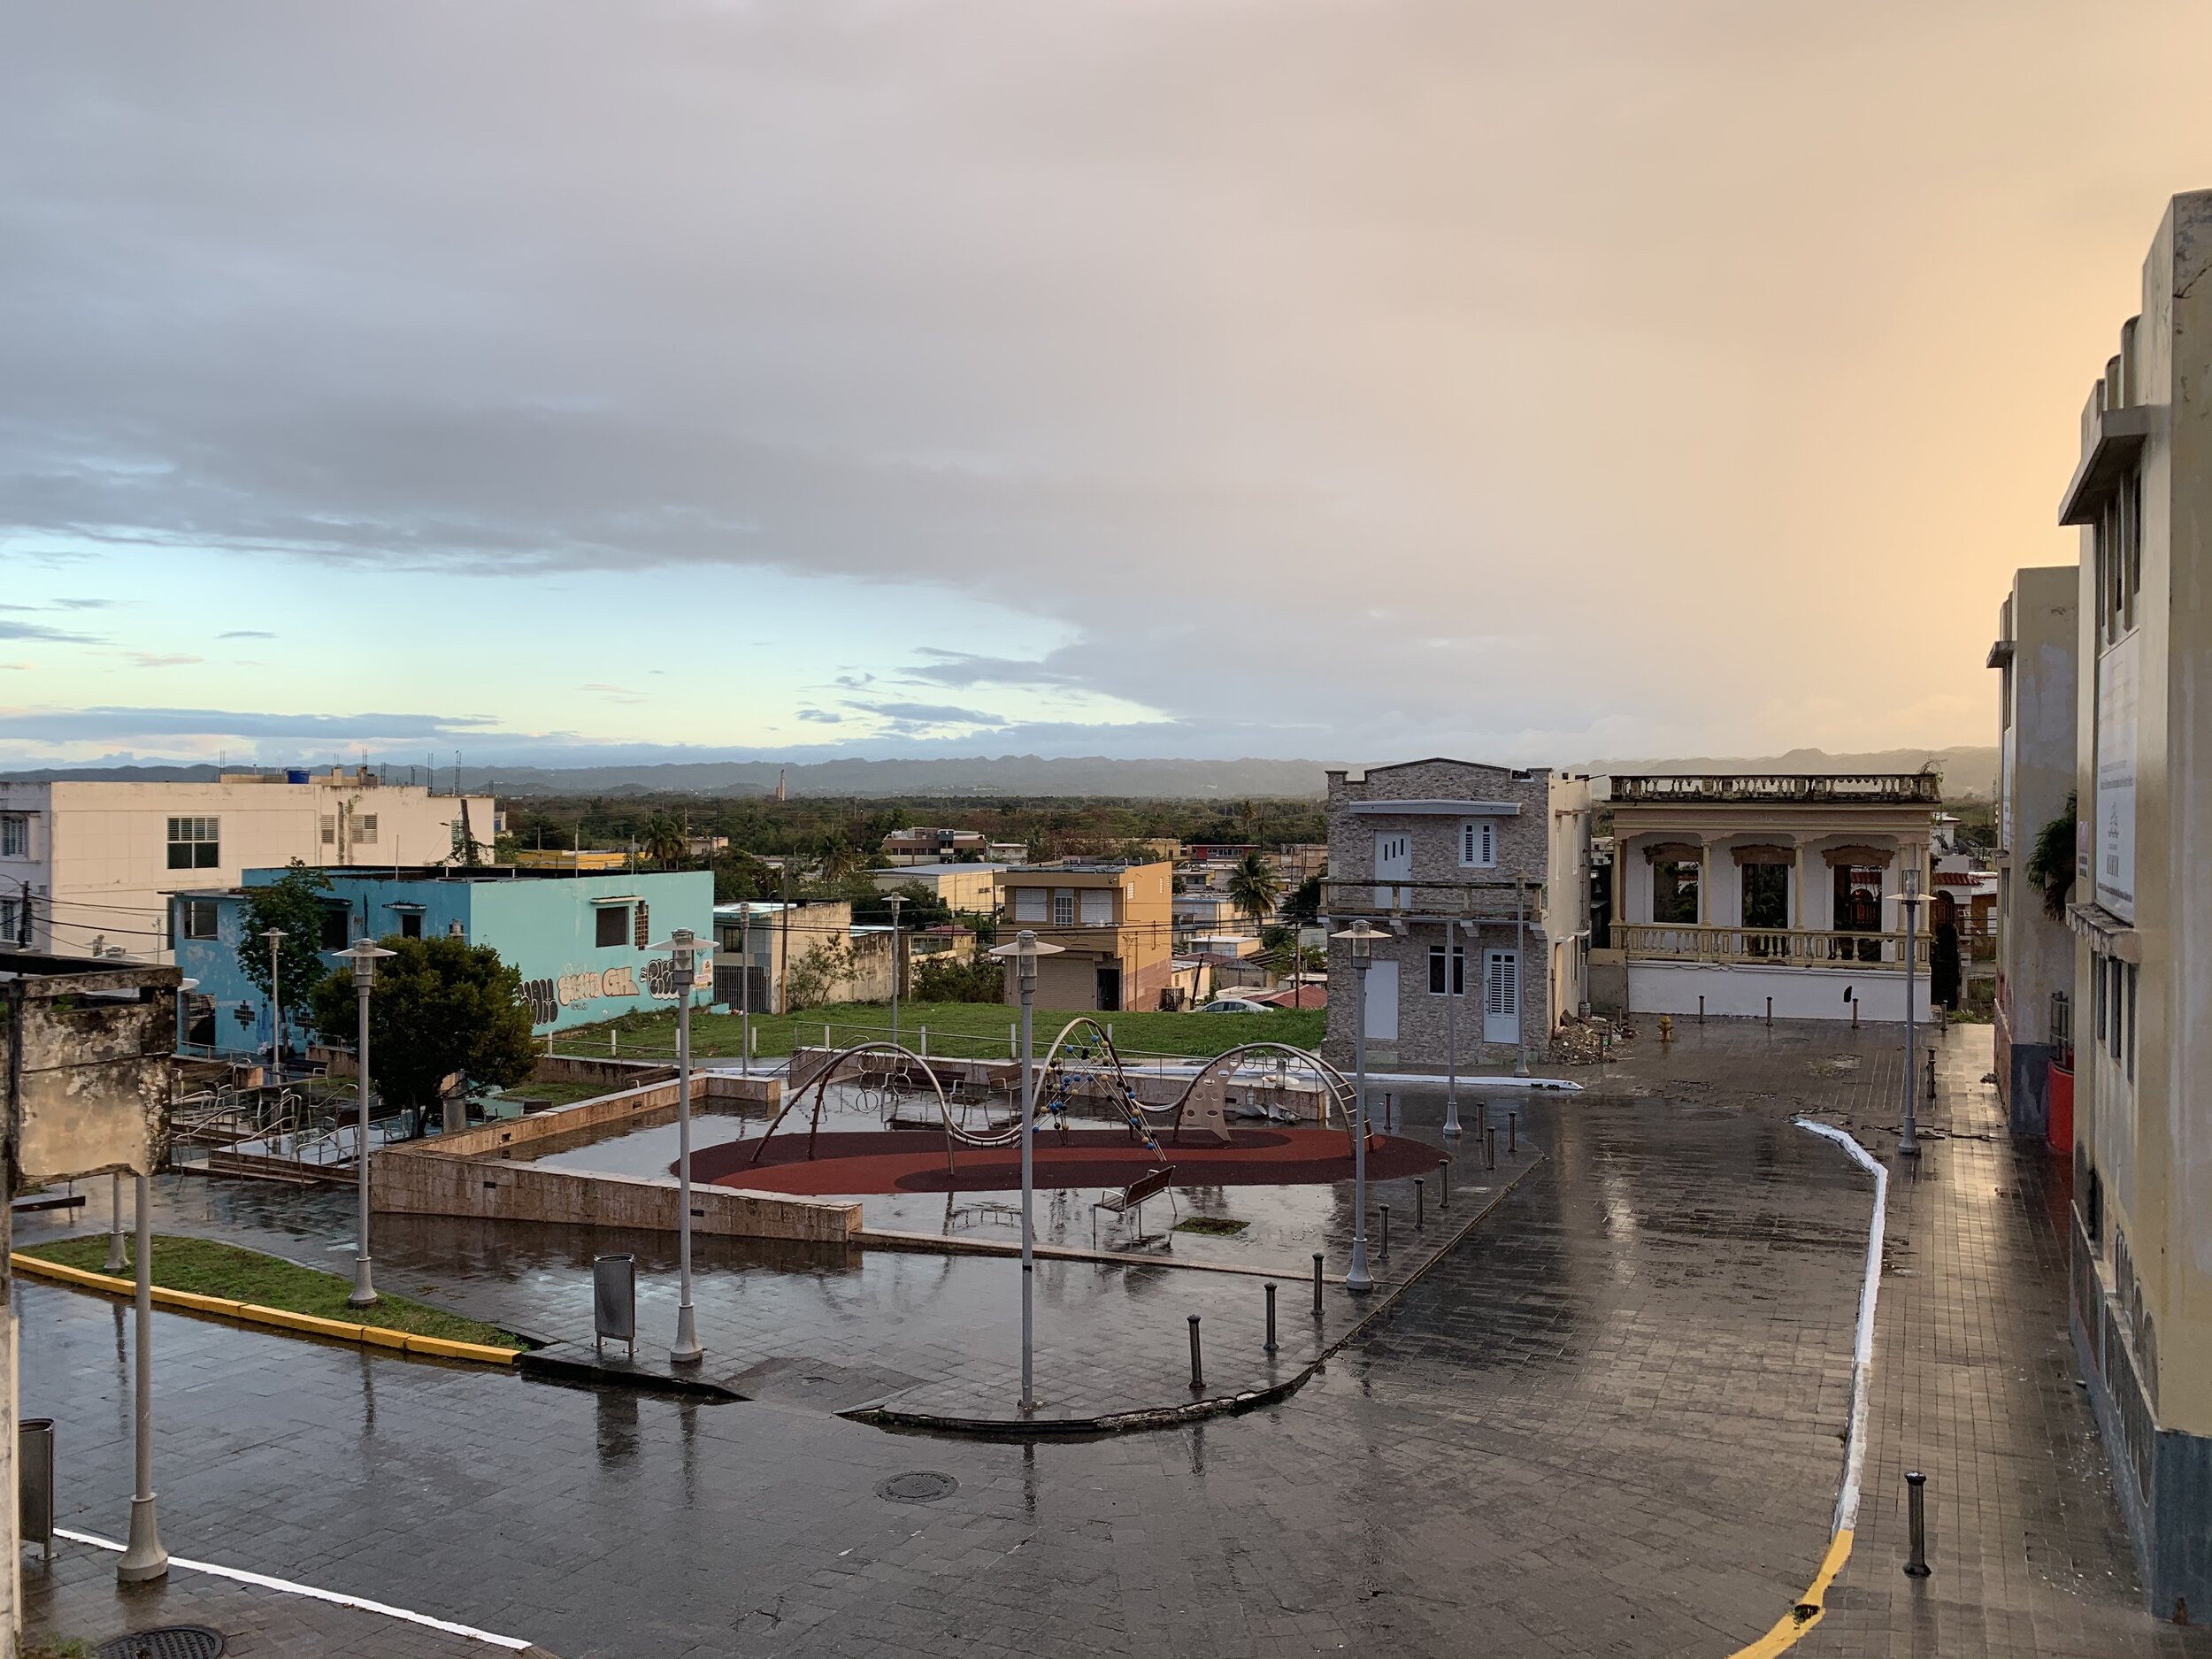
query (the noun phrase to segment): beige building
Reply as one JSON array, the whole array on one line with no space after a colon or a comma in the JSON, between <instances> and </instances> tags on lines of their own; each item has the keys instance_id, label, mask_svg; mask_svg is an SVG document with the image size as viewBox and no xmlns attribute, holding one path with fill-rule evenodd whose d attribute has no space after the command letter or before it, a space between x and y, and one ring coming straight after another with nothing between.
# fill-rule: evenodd
<instances>
[{"instance_id":1,"label":"beige building","mask_svg":"<svg viewBox=\"0 0 2212 1659\"><path fill-rule=\"evenodd\" d=\"M778 1013L832 1003L888 1002L895 964L892 930L887 926L855 925L849 901L817 900L785 903L770 901L739 902L715 905L714 1001L733 1011L749 1007L752 1013Z\"/></svg>"},{"instance_id":2,"label":"beige building","mask_svg":"<svg viewBox=\"0 0 2212 1659\"><path fill-rule=\"evenodd\" d=\"M62 955L170 960L171 893L239 885L244 871L302 862L311 866L423 865L457 857L465 832L488 863L497 828L494 798L434 794L425 787L383 784L372 769L361 768L273 774L235 773L212 782L68 781L0 782L0 938Z\"/></svg>"},{"instance_id":3,"label":"beige building","mask_svg":"<svg viewBox=\"0 0 2212 1659\"><path fill-rule=\"evenodd\" d=\"M989 843L983 832L954 828L918 826L892 831L885 835L879 850L895 865L948 862L962 855L981 859Z\"/></svg>"},{"instance_id":4,"label":"beige building","mask_svg":"<svg viewBox=\"0 0 2212 1659\"><path fill-rule=\"evenodd\" d=\"M2063 821L2076 788L2077 657L2079 572L2073 566L2020 570L2002 606L1987 664L1999 671L2000 760L1995 818L1997 835L1997 974L1994 1010L1997 1086L2015 1134L2041 1138L2051 1129L2050 1096L2055 1078L2070 1113L2073 942L2066 925L2047 913L2042 894L2028 879L2028 866L2045 826ZM2070 1123L2062 1144L2071 1146Z\"/></svg>"},{"instance_id":5,"label":"beige building","mask_svg":"<svg viewBox=\"0 0 2212 1659\"><path fill-rule=\"evenodd\" d=\"M1907 945L1901 902L1908 871L1929 895L1931 830L1940 803L1940 777L1920 774L1612 776L1608 786L1613 817L1613 917L1608 951L1597 958L1599 1008L1611 1010L1621 995L1628 1014L1903 1021ZM1924 906L1915 941L1914 1004L1921 1019L1932 1011Z\"/></svg>"},{"instance_id":6,"label":"beige building","mask_svg":"<svg viewBox=\"0 0 2212 1659\"><path fill-rule=\"evenodd\" d=\"M2141 313L2119 328L2119 350L2092 385L2080 420L2080 462L2062 496L2059 521L2082 529L2077 596L2077 865L2069 917L2075 934L2072 1333L2154 1615L2175 1619L2212 1609L2212 736L2199 698L2212 656L2212 190L2174 197L2142 268Z\"/></svg>"},{"instance_id":7,"label":"beige building","mask_svg":"<svg viewBox=\"0 0 2212 1659\"><path fill-rule=\"evenodd\" d=\"M1063 954L1045 957L1040 964L1036 1002L1047 1009L1110 1011L1158 1009L1171 983L1172 957L1171 866L1164 862L1137 864L1071 861L1006 870L999 877L1002 902L998 936L1002 944L1010 942L1018 930L1034 930L1041 941L1060 947ZM1008 1002L1018 1000L1011 966L1006 979Z\"/></svg>"},{"instance_id":8,"label":"beige building","mask_svg":"<svg viewBox=\"0 0 2212 1659\"><path fill-rule=\"evenodd\" d=\"M1585 1006L1589 926L1590 800L1588 779L1434 757L1412 763L1327 773L1330 841L1323 905L1330 933L1363 917L1386 932L1365 977L1365 1031L1369 1063L1432 1067L1508 1060L1542 1053L1562 1018ZM1360 1017L1359 988L1346 944L1330 940L1326 1054L1340 1063L1351 1055Z\"/></svg>"},{"instance_id":9,"label":"beige building","mask_svg":"<svg viewBox=\"0 0 2212 1659\"><path fill-rule=\"evenodd\" d=\"M926 887L955 911L989 916L998 909L998 878L1007 866L981 863L915 864L913 865L870 872L878 888L889 894L913 883Z\"/></svg>"}]
</instances>

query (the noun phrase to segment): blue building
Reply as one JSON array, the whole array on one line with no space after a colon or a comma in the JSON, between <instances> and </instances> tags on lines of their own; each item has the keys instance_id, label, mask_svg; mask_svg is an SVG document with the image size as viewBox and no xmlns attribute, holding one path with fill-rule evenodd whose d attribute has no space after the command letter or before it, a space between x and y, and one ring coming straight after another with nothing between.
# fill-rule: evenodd
<instances>
[{"instance_id":1,"label":"blue building","mask_svg":"<svg viewBox=\"0 0 2212 1659\"><path fill-rule=\"evenodd\" d=\"M498 868L472 871L424 867L393 869L328 869L323 949L340 951L359 938L454 936L492 948L521 972L535 1031L541 1034L667 1004L667 957L644 949L680 928L689 928L710 952L714 933L713 878L708 872L591 874ZM271 1037L268 1001L242 972L236 953L248 928L250 891L278 880L284 869L246 870L240 887L185 891L173 896L177 966L196 986L187 995L186 1036L192 1048L218 1054L252 1054L266 1050ZM303 1010L286 1009L286 1048L296 1051L306 1040ZM695 1001L712 993L712 961L703 953L695 972Z\"/></svg>"}]
</instances>

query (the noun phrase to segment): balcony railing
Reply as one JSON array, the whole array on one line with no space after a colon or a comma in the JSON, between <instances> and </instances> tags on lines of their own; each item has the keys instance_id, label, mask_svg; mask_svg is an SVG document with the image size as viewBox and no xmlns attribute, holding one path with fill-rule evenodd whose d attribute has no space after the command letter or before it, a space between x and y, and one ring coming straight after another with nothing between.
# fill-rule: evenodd
<instances>
[{"instance_id":1,"label":"balcony railing","mask_svg":"<svg viewBox=\"0 0 2212 1659\"><path fill-rule=\"evenodd\" d=\"M1773 774L1614 775L1609 781L1609 799L1614 803L1808 803L1941 804L1941 775L1932 771L1903 774Z\"/></svg>"},{"instance_id":2,"label":"balcony railing","mask_svg":"<svg viewBox=\"0 0 2212 1659\"><path fill-rule=\"evenodd\" d=\"M1323 912L1333 916L1379 916L1404 918L1445 918L1509 922L1519 917L1533 924L1542 921L1546 887L1540 879L1503 877L1444 882L1367 878L1323 877Z\"/></svg>"},{"instance_id":3,"label":"balcony railing","mask_svg":"<svg viewBox=\"0 0 2212 1659\"><path fill-rule=\"evenodd\" d=\"M1861 967L1900 972L1904 965L1906 934L1891 933L1711 926L1674 924L1615 924L1611 931L1616 943L1632 960L1803 967ZM1924 931L1915 938L1914 962L1921 972L1929 967L1931 941Z\"/></svg>"}]
</instances>

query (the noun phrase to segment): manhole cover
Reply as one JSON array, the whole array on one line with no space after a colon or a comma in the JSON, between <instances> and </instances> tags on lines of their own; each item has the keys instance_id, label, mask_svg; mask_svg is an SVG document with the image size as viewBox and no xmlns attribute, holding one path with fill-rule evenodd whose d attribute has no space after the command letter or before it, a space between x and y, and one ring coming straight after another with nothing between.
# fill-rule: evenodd
<instances>
[{"instance_id":1,"label":"manhole cover","mask_svg":"<svg viewBox=\"0 0 2212 1659\"><path fill-rule=\"evenodd\" d=\"M909 1503L932 1502L943 1499L957 1490L958 1484L956 1479L947 1474L933 1471L913 1471L895 1476L879 1483L875 1489L878 1495L890 1501Z\"/></svg>"},{"instance_id":2,"label":"manhole cover","mask_svg":"<svg viewBox=\"0 0 2212 1659\"><path fill-rule=\"evenodd\" d=\"M133 1632L109 1640L96 1649L99 1659L219 1659L225 1650L225 1638L215 1630L198 1626L169 1626Z\"/></svg>"}]
</instances>

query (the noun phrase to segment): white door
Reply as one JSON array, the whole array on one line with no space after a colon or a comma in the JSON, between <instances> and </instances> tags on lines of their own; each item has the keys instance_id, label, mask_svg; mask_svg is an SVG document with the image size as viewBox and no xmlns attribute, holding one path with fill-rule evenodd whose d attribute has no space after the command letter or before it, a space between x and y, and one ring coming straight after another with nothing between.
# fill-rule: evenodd
<instances>
[{"instance_id":1,"label":"white door","mask_svg":"<svg viewBox=\"0 0 2212 1659\"><path fill-rule=\"evenodd\" d=\"M1395 879L1409 881L1412 872L1411 840L1409 833L1377 833L1375 839L1375 875L1379 883ZM1409 887L1377 886L1374 902L1379 909L1409 909L1412 897Z\"/></svg>"},{"instance_id":2,"label":"white door","mask_svg":"<svg viewBox=\"0 0 2212 1659\"><path fill-rule=\"evenodd\" d=\"M1516 951L1493 950L1486 952L1483 1041L1492 1044L1517 1045L1520 1039L1518 955Z\"/></svg>"},{"instance_id":3,"label":"white door","mask_svg":"<svg viewBox=\"0 0 2212 1659\"><path fill-rule=\"evenodd\" d=\"M1374 959L1367 974L1365 1036L1371 1041L1397 1041L1399 1033L1398 1005L1398 964L1393 960Z\"/></svg>"}]
</instances>

